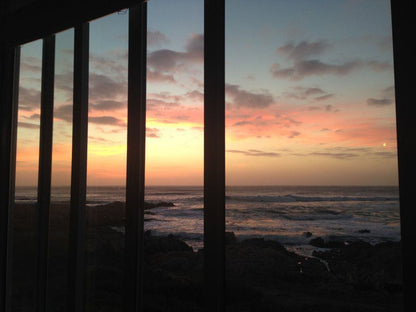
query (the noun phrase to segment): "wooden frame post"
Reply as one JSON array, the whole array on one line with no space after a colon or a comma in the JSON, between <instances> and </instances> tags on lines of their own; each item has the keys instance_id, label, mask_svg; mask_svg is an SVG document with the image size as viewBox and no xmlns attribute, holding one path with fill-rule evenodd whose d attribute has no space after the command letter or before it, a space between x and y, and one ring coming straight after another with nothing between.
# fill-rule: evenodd
<instances>
[{"instance_id":1,"label":"wooden frame post","mask_svg":"<svg viewBox=\"0 0 416 312\"><path fill-rule=\"evenodd\" d=\"M4 46L0 48L0 105L0 176L0 311L10 312L11 282L11 273L12 221L12 217L14 206L15 182L16 154L16 143L18 100L20 57L20 46L12 48Z\"/></svg>"},{"instance_id":2,"label":"wooden frame post","mask_svg":"<svg viewBox=\"0 0 416 312\"><path fill-rule=\"evenodd\" d=\"M225 285L225 71L225 0L205 0L204 45L204 244L205 298L208 311L224 311Z\"/></svg>"},{"instance_id":3,"label":"wooden frame post","mask_svg":"<svg viewBox=\"0 0 416 312\"><path fill-rule=\"evenodd\" d=\"M126 193L125 256L125 267L124 312L131 312L142 311L143 305L143 256L144 244L143 240L144 218L144 194L145 172L145 141L146 119L146 63L147 53L146 49L147 31L147 3L143 2L129 8L129 40L128 63L128 122L127 145L127 170Z\"/></svg>"},{"instance_id":4,"label":"wooden frame post","mask_svg":"<svg viewBox=\"0 0 416 312\"><path fill-rule=\"evenodd\" d=\"M73 103L73 126L72 149L71 188L70 213L69 254L69 297L69 312L76 312L84 310L85 296L85 265L86 258L85 254L86 244L86 213L85 209L86 199L87 150L88 136L88 111L89 43L89 23L84 23L75 27L74 48L74 70Z\"/></svg>"},{"instance_id":5,"label":"wooden frame post","mask_svg":"<svg viewBox=\"0 0 416 312\"><path fill-rule=\"evenodd\" d=\"M416 277L416 270L413 259L414 247L414 242L416 238L416 233L414 223L416 217L416 213L414 205L414 192L415 186L416 166L414 158L416 154L416 138L415 140L416 126L413 111L414 78L413 74L416 67L415 55L416 49L412 39L414 31L415 22L413 14L416 8L416 3L410 0L396 1L391 0L392 18L395 90L398 155L399 181L401 232L401 237L403 261L404 311L413 311L414 307L412 286Z\"/></svg>"}]
</instances>

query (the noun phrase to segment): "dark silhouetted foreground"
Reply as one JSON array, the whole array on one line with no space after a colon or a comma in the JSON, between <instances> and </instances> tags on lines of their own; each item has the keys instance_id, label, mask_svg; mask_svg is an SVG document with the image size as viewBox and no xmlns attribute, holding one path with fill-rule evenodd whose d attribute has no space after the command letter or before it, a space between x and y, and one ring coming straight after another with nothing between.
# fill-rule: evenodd
<instances>
[{"instance_id":1,"label":"dark silhouetted foreground","mask_svg":"<svg viewBox=\"0 0 416 312\"><path fill-rule=\"evenodd\" d=\"M227 233L226 264L226 297L227 311L355 311L402 311L402 276L400 250L400 243L387 242L375 246L359 241L333 245L329 248L314 253L314 257L303 257L288 251L280 243L259 238L238 241L233 233ZM179 238L172 236L157 237L148 230L145 235L144 311L203 311L203 250L196 252ZM120 311L122 306L124 253L124 234L114 228L124 226L124 203L114 203L102 206L88 207L88 221L87 288L86 301L87 311ZM34 205L17 205L15 211L14 248L13 311L27 311L32 303L32 294L34 247L33 225ZM51 212L49 275L49 311L65 311L66 299L68 224L68 205L56 203ZM314 244L325 243L315 239Z\"/></svg>"}]
</instances>

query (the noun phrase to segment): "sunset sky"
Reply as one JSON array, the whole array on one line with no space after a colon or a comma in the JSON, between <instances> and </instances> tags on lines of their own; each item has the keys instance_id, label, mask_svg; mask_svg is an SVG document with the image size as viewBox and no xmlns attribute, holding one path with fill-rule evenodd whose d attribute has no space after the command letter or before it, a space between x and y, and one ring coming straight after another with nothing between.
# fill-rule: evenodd
<instances>
[{"instance_id":1,"label":"sunset sky","mask_svg":"<svg viewBox=\"0 0 416 312\"><path fill-rule=\"evenodd\" d=\"M226 176L228 185L397 185L397 168L392 44L389 0L304 1L282 0L226 0ZM203 185L203 0L149 0L148 5L147 129L146 154L146 185ZM90 23L90 82L88 160L88 185L124 185L126 168L127 68L128 11L122 11ZM22 46L22 53L19 96L19 116L16 185L36 185L38 156L41 61L41 41ZM56 59L53 170L53 185L69 185L71 168L73 29L57 34Z\"/></svg>"}]
</instances>

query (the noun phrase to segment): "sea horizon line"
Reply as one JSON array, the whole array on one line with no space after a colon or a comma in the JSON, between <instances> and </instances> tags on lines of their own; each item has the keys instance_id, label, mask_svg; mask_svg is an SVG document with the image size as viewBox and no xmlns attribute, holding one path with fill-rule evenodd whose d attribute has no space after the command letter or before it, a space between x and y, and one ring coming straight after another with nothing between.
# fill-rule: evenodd
<instances>
[{"instance_id":1,"label":"sea horizon line","mask_svg":"<svg viewBox=\"0 0 416 312\"><path fill-rule=\"evenodd\" d=\"M235 184L229 184L231 185L226 185L226 189L228 187L399 187L399 185L381 185L359 184L344 184L346 185L338 184L339 185L331 184L258 184L260 185L254 184L243 184L239 185ZM178 184L171 184L167 185L159 184L154 184L150 185L146 185L145 188L148 187L199 187L203 189L204 185ZM87 188L103 187L126 188L126 186L124 185L108 184L110 185L88 185ZM36 188L38 185L16 185L15 188ZM70 185L53 185L52 188L70 188Z\"/></svg>"}]
</instances>

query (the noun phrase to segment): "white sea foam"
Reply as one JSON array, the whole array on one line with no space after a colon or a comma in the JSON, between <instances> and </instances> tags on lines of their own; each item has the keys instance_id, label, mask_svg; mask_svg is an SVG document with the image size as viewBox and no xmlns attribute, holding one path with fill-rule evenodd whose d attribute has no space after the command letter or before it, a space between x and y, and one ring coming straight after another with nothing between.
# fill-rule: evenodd
<instances>
[{"instance_id":1,"label":"white sea foam","mask_svg":"<svg viewBox=\"0 0 416 312\"><path fill-rule=\"evenodd\" d=\"M226 230L234 232L238 238L263 237L276 240L287 246L307 247L310 239L319 236L327 239L332 236L362 239L371 243L376 243L388 240L400 241L400 230L399 199L397 187L358 187L272 186L256 187L228 187L226 199ZM175 207L153 207L151 219L145 223L145 229L151 229L155 235L176 234L197 249L203 245L203 187L184 187L147 187L145 200L151 202L173 202ZM125 200L125 191L123 187L89 187L87 193L87 205L98 205ZM36 200L36 190L32 188L16 188L16 202L28 202ZM52 192L52 201L69 200L69 188L54 188ZM312 233L311 237L304 236L306 232Z\"/></svg>"}]
</instances>

